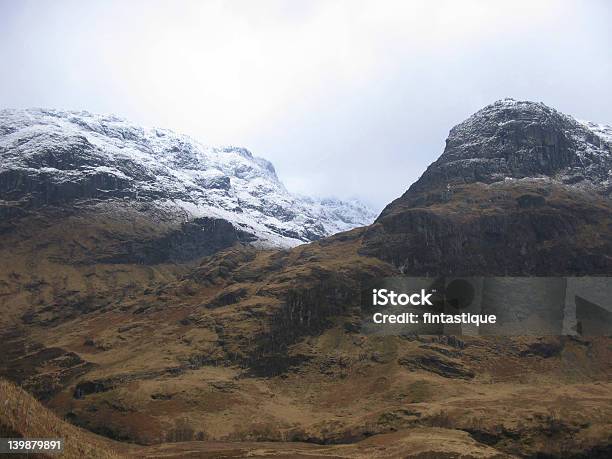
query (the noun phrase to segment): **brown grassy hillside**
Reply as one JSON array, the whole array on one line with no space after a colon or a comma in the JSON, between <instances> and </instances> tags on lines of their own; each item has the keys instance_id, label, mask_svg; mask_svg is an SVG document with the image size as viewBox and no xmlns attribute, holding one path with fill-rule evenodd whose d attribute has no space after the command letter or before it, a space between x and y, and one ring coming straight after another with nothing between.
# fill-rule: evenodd
<instances>
[{"instance_id":1,"label":"brown grassy hillside","mask_svg":"<svg viewBox=\"0 0 612 459\"><path fill-rule=\"evenodd\" d=\"M611 214L607 204L578 197L571 199L561 190L530 185L520 190L505 185L489 190L476 185L454 190L453 196L404 202L376 224L289 250L260 250L240 244L189 264L134 264L122 259L127 239L148 237L160 229L109 214L73 214L64 220L41 215L24 218L0 240L0 258L11 261L0 266L1 337L0 374L18 383L61 417L78 426L116 440L141 444L146 454L213 455L218 447L238 457L270 443L256 454L311 454L356 457L362 447L385 448L384 437L417 451L427 433L440 439L422 454L443 454L437 448L486 454L566 457L608 457L612 445L612 348L610 338L546 337L372 337L361 333L360 288L370 280L397 273L398 267L432 270L424 261L445 264L441 250L470 265L452 265L481 271L500 265L500 243L492 242L476 261L463 257L481 237L527 236L524 252L511 247L516 267L529 275L553 244L571 260L601 261L608 252L607 220L582 218L592 210L592 215ZM519 198L528 192L541 195L543 208L521 207ZM507 226L519 222L537 233L507 233ZM542 228L542 217L551 224Z\"/></svg>"},{"instance_id":2,"label":"brown grassy hillside","mask_svg":"<svg viewBox=\"0 0 612 459\"><path fill-rule=\"evenodd\" d=\"M59 438L64 440L64 452L61 456L70 459L90 458L95 459L109 459L122 457L113 451L112 441L93 435L66 422L43 406L25 391L4 379L0 379L0 437L13 438Z\"/></svg>"},{"instance_id":3,"label":"brown grassy hillside","mask_svg":"<svg viewBox=\"0 0 612 459\"><path fill-rule=\"evenodd\" d=\"M68 317L60 315L70 307L44 300L29 309L27 324L19 319L5 338L5 353L0 358L2 371L18 380L57 413L84 428L115 439L151 445L145 454L211 454L214 448L230 449L236 458L268 443L265 454L282 451L294 458L300 450L355 458L362 445L383 446L384 435L396 435L413 450L423 447L423 433L437 434L437 447L484 450L486 454L576 456L605 457L612 443L611 348L609 339L548 338L420 337L411 338L363 336L359 331L359 305L355 297L360 281L394 272L391 266L375 258L361 255L363 229L285 251L264 251L238 246L202 260L199 265L164 282L153 276L149 286L140 282L118 296L111 290L99 305ZM56 282L76 269L48 258L35 266L53 265L53 269L22 271L21 276L47 276L39 294L60 296L62 286ZM153 267L118 265L125 275ZM2 299L10 305L10 294Z\"/></svg>"},{"instance_id":4,"label":"brown grassy hillside","mask_svg":"<svg viewBox=\"0 0 612 459\"><path fill-rule=\"evenodd\" d=\"M122 445L97 436L63 421L20 388L0 378L0 436L12 438L60 438L64 440L64 451L60 457L68 459L108 459L128 457L220 458L263 457L288 458L359 458L376 457L383 458L406 457L456 457L457 453L467 458L498 458L509 457L478 443L465 434L442 428L423 428L408 432L404 431L389 435L383 435L350 445L322 446L301 443L269 442L198 442L168 443L151 447L141 447ZM59 457L56 455L40 455L12 455L12 457Z\"/></svg>"}]
</instances>

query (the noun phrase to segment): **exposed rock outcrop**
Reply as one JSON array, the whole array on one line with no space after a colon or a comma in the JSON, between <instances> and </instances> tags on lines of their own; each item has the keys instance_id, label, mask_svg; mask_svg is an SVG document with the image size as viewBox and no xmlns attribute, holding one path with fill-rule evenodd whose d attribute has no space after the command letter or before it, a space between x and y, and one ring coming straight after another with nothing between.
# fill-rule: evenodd
<instances>
[{"instance_id":1,"label":"exposed rock outcrop","mask_svg":"<svg viewBox=\"0 0 612 459\"><path fill-rule=\"evenodd\" d=\"M377 256L392 263L405 273L417 275L603 275L612 273L612 203L609 198L612 163L612 128L578 121L543 104L504 99L486 107L452 129L447 140L444 152L402 196L388 205L364 236L363 254Z\"/></svg>"}]
</instances>

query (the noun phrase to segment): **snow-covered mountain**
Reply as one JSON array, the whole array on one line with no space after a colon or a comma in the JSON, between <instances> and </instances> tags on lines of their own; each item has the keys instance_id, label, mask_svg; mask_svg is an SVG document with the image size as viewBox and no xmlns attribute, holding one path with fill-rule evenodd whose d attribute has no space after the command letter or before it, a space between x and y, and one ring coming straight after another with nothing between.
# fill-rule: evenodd
<instances>
[{"instance_id":1,"label":"snow-covered mountain","mask_svg":"<svg viewBox=\"0 0 612 459\"><path fill-rule=\"evenodd\" d=\"M187 136L163 129L141 127L121 118L82 112L36 109L0 111L0 201L24 208L87 200L106 200L148 202L160 211L174 212L179 208L187 220L202 217L220 218L230 222L238 229L255 236L264 245L291 246L371 223L376 216L369 208L359 202L309 198L290 193L279 180L272 164L243 148L206 146Z\"/></svg>"}]
</instances>

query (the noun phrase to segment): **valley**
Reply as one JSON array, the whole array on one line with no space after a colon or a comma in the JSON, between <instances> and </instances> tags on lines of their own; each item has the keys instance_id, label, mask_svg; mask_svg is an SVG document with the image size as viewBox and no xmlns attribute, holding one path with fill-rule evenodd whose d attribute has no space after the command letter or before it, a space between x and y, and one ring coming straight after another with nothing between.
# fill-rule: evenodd
<instances>
[{"instance_id":1,"label":"valley","mask_svg":"<svg viewBox=\"0 0 612 459\"><path fill-rule=\"evenodd\" d=\"M608 457L612 452L612 343L609 336L370 336L361 330L362 292L372 280L392 276L609 276L612 272L612 204L609 199L612 146L604 128L601 134L542 104L505 100L492 104L451 130L445 152L406 193L388 205L373 222L351 219L342 228L311 210L305 227L301 215L283 216L284 203L277 208L264 198L254 207L201 215L180 204L191 192L175 197L163 178L89 185L52 182L31 163L26 172L5 158L23 158L21 135L8 123L0 146L2 215L0 247L0 375L35 397L28 402L63 420L66 429L77 429L107 454L159 457L496 457ZM37 159L78 162L81 154L68 155L85 141L61 149L62 142L33 150ZM109 153L114 168L127 176L139 167L138 160L121 161L98 141L97 159ZM256 190L261 176L245 185L239 167L222 184ZM15 415L5 410L0 418L0 429L16 429ZM191 167L191 143L171 156ZM113 135L113 149L132 136L132 129ZM230 158L243 166L246 153L230 150ZM4 397L16 397L14 386L2 383ZM135 198L135 191L155 190L148 199ZM196 195L209 200L208 189L200 184ZM256 217L255 223L240 218L243 213ZM19 433L29 433L30 426L19 426Z\"/></svg>"}]
</instances>

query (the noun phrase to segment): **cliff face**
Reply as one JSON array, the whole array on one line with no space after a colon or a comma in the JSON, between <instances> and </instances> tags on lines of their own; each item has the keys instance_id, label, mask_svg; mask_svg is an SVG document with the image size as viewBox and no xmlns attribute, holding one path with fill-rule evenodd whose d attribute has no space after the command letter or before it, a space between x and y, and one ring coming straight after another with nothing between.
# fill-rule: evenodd
<instances>
[{"instance_id":1,"label":"cliff face","mask_svg":"<svg viewBox=\"0 0 612 459\"><path fill-rule=\"evenodd\" d=\"M387 206L365 235L362 253L381 257L407 273L418 275L603 275L612 273L612 209L609 197L612 162L612 129L591 123L582 123L542 104L504 100L486 107L452 129L442 155L404 195Z\"/></svg>"},{"instance_id":2,"label":"cliff face","mask_svg":"<svg viewBox=\"0 0 612 459\"><path fill-rule=\"evenodd\" d=\"M455 185L450 191L410 192L388 207L364 236L362 254L376 256L388 261L406 274L419 275L483 275L487 276L502 275L609 275L612 271L612 207L608 198L567 188L548 181L519 180L492 184Z\"/></svg>"}]
</instances>

